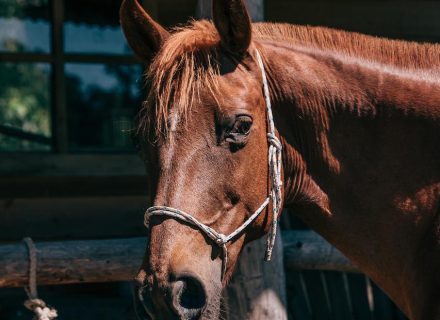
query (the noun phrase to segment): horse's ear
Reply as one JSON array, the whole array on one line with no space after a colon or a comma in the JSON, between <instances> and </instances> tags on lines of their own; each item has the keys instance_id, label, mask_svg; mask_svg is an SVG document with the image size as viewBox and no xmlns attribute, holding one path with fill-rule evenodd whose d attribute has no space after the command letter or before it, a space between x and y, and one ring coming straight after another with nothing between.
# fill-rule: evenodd
<instances>
[{"instance_id":1,"label":"horse's ear","mask_svg":"<svg viewBox=\"0 0 440 320\"><path fill-rule=\"evenodd\" d=\"M229 51L241 54L245 53L249 47L251 42L252 33L251 20L243 0L213 0L213 20L220 36L223 47Z\"/></svg>"},{"instance_id":2,"label":"horse's ear","mask_svg":"<svg viewBox=\"0 0 440 320\"><path fill-rule=\"evenodd\" d=\"M149 61L159 50L169 36L169 32L164 29L160 24L155 21L149 16L138 2L137 0L124 0L120 9L120 20L123 31L130 46L138 57L142 59L145 62Z\"/></svg>"}]
</instances>

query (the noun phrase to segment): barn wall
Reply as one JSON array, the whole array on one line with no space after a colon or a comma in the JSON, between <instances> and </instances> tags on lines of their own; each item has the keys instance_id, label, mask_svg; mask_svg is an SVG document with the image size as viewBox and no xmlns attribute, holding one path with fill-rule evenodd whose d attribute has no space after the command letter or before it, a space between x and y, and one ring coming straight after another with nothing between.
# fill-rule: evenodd
<instances>
[{"instance_id":1,"label":"barn wall","mask_svg":"<svg viewBox=\"0 0 440 320\"><path fill-rule=\"evenodd\" d=\"M374 35L399 39L436 42L440 41L440 20L437 15L440 10L440 3L436 1L413 1L409 0L403 1L325 1L274 0L266 1L266 20L271 21L324 26Z\"/></svg>"}]
</instances>

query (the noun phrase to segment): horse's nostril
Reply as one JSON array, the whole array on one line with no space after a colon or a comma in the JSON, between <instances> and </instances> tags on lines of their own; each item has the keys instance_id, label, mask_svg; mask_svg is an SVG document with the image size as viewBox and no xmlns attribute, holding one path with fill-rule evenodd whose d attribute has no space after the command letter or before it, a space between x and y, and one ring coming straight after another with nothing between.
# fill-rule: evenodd
<instances>
[{"instance_id":1,"label":"horse's nostril","mask_svg":"<svg viewBox=\"0 0 440 320\"><path fill-rule=\"evenodd\" d=\"M189 276L179 278L174 285L175 293L174 291L175 298L174 303L177 308L187 313L200 313L205 306L207 299L205 290L201 282L197 279Z\"/></svg>"}]
</instances>

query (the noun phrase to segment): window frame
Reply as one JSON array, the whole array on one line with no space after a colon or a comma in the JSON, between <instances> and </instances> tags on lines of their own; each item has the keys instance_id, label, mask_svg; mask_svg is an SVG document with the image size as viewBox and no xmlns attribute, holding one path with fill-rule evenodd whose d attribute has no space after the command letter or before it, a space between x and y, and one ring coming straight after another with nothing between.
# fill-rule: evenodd
<instances>
[{"instance_id":1,"label":"window frame","mask_svg":"<svg viewBox=\"0 0 440 320\"><path fill-rule=\"evenodd\" d=\"M108 54L66 53L64 49L64 40L65 2L70 0L49 0L51 29L50 36L51 49L49 53L17 52L19 53L0 52L0 61L4 63L6 62L19 63L48 63L51 65L50 84L49 88L51 97L50 110L51 135L50 140L51 149L49 153L62 154L69 153L68 137L67 108L66 101L65 64L70 63L93 63L116 64L142 64L133 54ZM30 140L36 139L40 141L46 141L43 136L29 134L18 129L14 130L0 124L0 134L5 134L19 139ZM15 152L3 152L6 154ZM99 148L95 150L99 153Z\"/></svg>"}]
</instances>

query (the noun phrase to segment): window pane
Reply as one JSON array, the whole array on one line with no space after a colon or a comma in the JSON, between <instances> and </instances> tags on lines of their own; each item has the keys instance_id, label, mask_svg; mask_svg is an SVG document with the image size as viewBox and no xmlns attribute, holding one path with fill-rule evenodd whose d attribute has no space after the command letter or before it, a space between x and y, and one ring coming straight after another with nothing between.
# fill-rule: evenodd
<instances>
[{"instance_id":1,"label":"window pane","mask_svg":"<svg viewBox=\"0 0 440 320\"><path fill-rule=\"evenodd\" d=\"M65 51L70 53L75 52L118 54L131 53L124 38L119 22L119 9L121 2L120 0L76 0L74 1L67 1L65 6Z\"/></svg>"},{"instance_id":2,"label":"window pane","mask_svg":"<svg viewBox=\"0 0 440 320\"><path fill-rule=\"evenodd\" d=\"M130 133L135 115L141 104L142 90L142 65L123 65L85 64L67 64L65 69L67 90L66 101L68 110L69 136L69 144L72 151L103 149L114 151L124 151L133 150Z\"/></svg>"},{"instance_id":3,"label":"window pane","mask_svg":"<svg viewBox=\"0 0 440 320\"><path fill-rule=\"evenodd\" d=\"M50 64L17 63L0 63L0 151L50 150L50 94L49 90L50 76Z\"/></svg>"},{"instance_id":4,"label":"window pane","mask_svg":"<svg viewBox=\"0 0 440 320\"><path fill-rule=\"evenodd\" d=\"M1 0L0 9L0 51L7 52L39 52L48 53L50 50L50 23L49 0Z\"/></svg>"}]
</instances>

